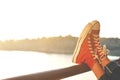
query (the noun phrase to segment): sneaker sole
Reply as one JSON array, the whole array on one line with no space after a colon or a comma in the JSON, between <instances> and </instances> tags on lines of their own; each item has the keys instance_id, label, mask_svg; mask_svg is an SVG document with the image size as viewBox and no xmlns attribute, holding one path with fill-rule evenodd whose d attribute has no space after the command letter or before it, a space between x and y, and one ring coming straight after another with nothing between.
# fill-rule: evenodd
<instances>
[{"instance_id":1,"label":"sneaker sole","mask_svg":"<svg viewBox=\"0 0 120 80\"><path fill-rule=\"evenodd\" d=\"M92 28L93 27L91 23L88 23L82 31L82 33L81 33L76 45L76 47L74 51L73 56L72 62L76 63L77 57L79 54L80 49L83 42L87 35L87 34L91 32Z\"/></svg>"}]
</instances>

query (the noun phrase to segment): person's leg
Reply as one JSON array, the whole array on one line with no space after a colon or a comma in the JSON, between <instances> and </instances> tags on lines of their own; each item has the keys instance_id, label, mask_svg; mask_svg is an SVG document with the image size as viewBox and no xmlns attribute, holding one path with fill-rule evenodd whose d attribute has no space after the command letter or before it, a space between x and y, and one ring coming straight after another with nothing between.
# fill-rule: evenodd
<instances>
[{"instance_id":1,"label":"person's leg","mask_svg":"<svg viewBox=\"0 0 120 80\"><path fill-rule=\"evenodd\" d=\"M120 67L116 62L110 61L108 57L106 56L105 56L101 58L101 64L107 76L110 77L111 80L120 80Z\"/></svg>"},{"instance_id":2,"label":"person's leg","mask_svg":"<svg viewBox=\"0 0 120 80\"><path fill-rule=\"evenodd\" d=\"M93 45L91 39L91 31L93 27L91 23L90 23L88 24L87 24L80 36L80 38L78 40L75 50L73 54L73 62L79 64L86 63L94 73L96 76L98 80L103 74L104 76L104 71L100 64L99 65L97 58L96 60L97 56L95 56L95 51L94 53Z\"/></svg>"},{"instance_id":3,"label":"person's leg","mask_svg":"<svg viewBox=\"0 0 120 80\"><path fill-rule=\"evenodd\" d=\"M104 69L106 74L112 79L110 80L120 80L120 75L119 77L120 71L120 66L114 61L110 61L110 59L106 56L108 55L104 55L101 59L100 57L101 61L101 64ZM103 53L106 54L107 54L106 47L104 48L103 46Z\"/></svg>"}]
</instances>

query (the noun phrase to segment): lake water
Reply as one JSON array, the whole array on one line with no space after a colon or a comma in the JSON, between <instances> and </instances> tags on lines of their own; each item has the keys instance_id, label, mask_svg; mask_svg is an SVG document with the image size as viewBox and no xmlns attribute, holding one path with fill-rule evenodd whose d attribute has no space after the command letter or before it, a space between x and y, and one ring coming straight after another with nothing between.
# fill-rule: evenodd
<instances>
[{"instance_id":1,"label":"lake water","mask_svg":"<svg viewBox=\"0 0 120 80\"><path fill-rule=\"evenodd\" d=\"M67 67L74 65L71 61L72 57L72 55L60 54L50 54L37 52L21 51L0 51L0 79L3 79L16 76L27 74L39 72L50 70L62 68ZM85 73L70 77L63 79L61 80L97 80L93 73L92 72L92 71ZM110 57L110 59L115 59L119 57L117 57Z\"/></svg>"}]
</instances>

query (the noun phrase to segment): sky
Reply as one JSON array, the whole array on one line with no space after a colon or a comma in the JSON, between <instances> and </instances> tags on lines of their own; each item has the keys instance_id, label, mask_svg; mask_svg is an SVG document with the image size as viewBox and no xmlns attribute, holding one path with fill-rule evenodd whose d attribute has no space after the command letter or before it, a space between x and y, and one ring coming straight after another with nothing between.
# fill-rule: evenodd
<instances>
[{"instance_id":1,"label":"sky","mask_svg":"<svg viewBox=\"0 0 120 80\"><path fill-rule=\"evenodd\" d=\"M79 37L80 34L82 30L88 22L90 22L94 20L98 20L100 22L101 26L100 37L109 37L120 38L120 33L119 29L120 25L120 9L119 0L0 0L0 40L15 39L34 38L46 37L59 36L63 36L70 35L74 36Z\"/></svg>"}]
</instances>

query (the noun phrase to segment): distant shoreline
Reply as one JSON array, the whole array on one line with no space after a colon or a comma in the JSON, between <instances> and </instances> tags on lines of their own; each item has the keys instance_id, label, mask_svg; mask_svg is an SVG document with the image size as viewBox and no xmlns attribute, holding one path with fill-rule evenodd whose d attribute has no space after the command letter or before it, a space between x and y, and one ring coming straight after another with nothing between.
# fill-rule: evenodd
<instances>
[{"instance_id":1,"label":"distant shoreline","mask_svg":"<svg viewBox=\"0 0 120 80\"><path fill-rule=\"evenodd\" d=\"M79 37L73 37L70 35L63 37L62 36L54 37L45 38L44 36L44 38L32 39L15 40L0 41L0 50L4 50L11 51L15 50L18 51L31 51L40 52L51 53L66 54L72 54L75 48L78 38ZM113 56L115 55L120 56L120 39L116 38L101 38L100 40L102 45L105 44L106 44L108 48L111 52L110 55L114 55Z\"/></svg>"}]
</instances>

